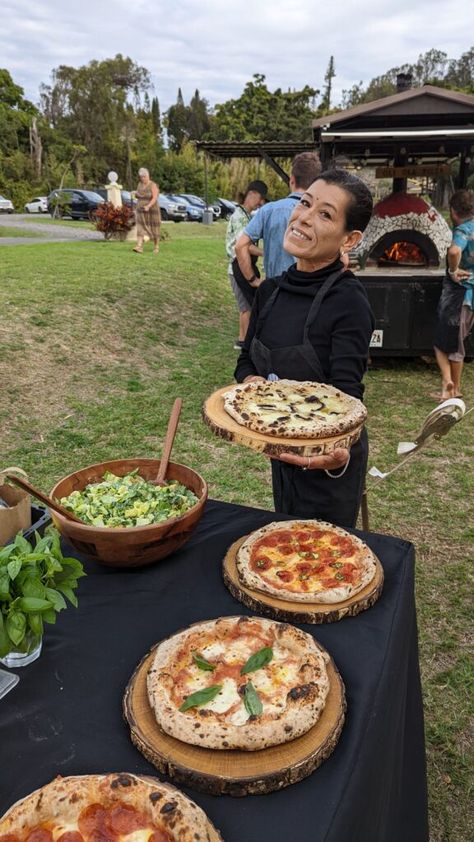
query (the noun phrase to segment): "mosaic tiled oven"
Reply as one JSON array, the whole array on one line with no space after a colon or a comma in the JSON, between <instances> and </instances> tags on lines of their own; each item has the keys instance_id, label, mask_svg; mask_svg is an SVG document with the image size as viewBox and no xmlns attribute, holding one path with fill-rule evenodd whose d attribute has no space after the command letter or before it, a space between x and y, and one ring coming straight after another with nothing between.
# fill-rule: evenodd
<instances>
[{"instance_id":1,"label":"mosaic tiled oven","mask_svg":"<svg viewBox=\"0 0 474 842\"><path fill-rule=\"evenodd\" d=\"M438 267L444 265L447 250L451 241L451 231L443 216L433 207L428 205L423 199L402 192L393 193L375 206L372 218L365 232L363 240L356 254L361 266L378 266L388 268L415 267Z\"/></svg>"}]
</instances>

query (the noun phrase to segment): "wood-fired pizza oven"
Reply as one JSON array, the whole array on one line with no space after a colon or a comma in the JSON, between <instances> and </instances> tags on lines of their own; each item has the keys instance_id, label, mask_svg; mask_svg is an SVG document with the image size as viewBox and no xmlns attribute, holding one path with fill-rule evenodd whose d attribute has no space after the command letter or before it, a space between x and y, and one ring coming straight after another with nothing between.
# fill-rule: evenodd
<instances>
[{"instance_id":1,"label":"wood-fired pizza oven","mask_svg":"<svg viewBox=\"0 0 474 842\"><path fill-rule=\"evenodd\" d=\"M421 198L401 192L391 194L376 205L362 242L357 252L357 258L361 266L377 266L395 270L402 267L437 267L444 264L447 249L451 241L451 232L447 223L440 213Z\"/></svg>"}]
</instances>

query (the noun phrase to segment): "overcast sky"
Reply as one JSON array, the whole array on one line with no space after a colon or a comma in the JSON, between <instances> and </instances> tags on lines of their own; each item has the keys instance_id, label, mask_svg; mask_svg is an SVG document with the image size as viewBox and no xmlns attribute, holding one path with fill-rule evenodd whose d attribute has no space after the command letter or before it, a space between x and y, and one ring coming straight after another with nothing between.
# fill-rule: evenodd
<instances>
[{"instance_id":1,"label":"overcast sky","mask_svg":"<svg viewBox=\"0 0 474 842\"><path fill-rule=\"evenodd\" d=\"M40 82L50 82L51 70L61 64L79 66L92 60L113 57L118 51L148 69L163 112L175 101L179 85L187 104L197 87L211 105L240 95L245 84L255 72L265 74L268 88L299 88L306 84L322 89L330 54L334 56L336 72L333 102L338 103L342 90L360 81L365 82L395 66L416 60L420 54L434 47L447 53L449 58L457 58L472 46L472 0L344 0L338 3L312 0L167 0L1 0L0 47L0 64L9 70L15 82L23 87L28 98L37 103Z\"/></svg>"}]
</instances>

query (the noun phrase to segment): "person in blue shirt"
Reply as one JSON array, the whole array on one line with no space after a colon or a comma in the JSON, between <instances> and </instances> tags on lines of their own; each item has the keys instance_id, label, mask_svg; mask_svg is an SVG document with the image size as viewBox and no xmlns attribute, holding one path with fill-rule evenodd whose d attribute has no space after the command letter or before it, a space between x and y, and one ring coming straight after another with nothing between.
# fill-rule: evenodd
<instances>
[{"instance_id":1,"label":"person in blue shirt","mask_svg":"<svg viewBox=\"0 0 474 842\"><path fill-rule=\"evenodd\" d=\"M284 236L291 213L305 191L321 172L321 165L318 155L314 152L302 152L293 159L289 184L291 193L285 198L265 204L248 223L235 245L235 253L242 273L251 285L258 285L252 266L251 255L252 248L259 240L263 239L264 254L263 258L265 275L272 278L280 275L290 267L295 261L294 257L284 250L283 245Z\"/></svg>"},{"instance_id":2,"label":"person in blue shirt","mask_svg":"<svg viewBox=\"0 0 474 842\"><path fill-rule=\"evenodd\" d=\"M453 224L453 238L447 254L447 275L444 280L438 311L438 318L435 335L434 348L442 379L441 393L433 395L438 401L454 397L462 397L461 388L461 378L465 353L464 344L474 325L474 191L462 189L455 192L450 199L450 213Z\"/></svg>"}]
</instances>

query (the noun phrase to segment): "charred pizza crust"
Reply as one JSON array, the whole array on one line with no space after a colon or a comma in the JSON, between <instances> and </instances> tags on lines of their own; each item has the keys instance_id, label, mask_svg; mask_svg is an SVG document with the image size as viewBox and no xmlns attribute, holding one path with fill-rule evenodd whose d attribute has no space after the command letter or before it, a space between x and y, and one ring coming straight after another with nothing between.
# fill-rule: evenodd
<instances>
[{"instance_id":1,"label":"charred pizza crust","mask_svg":"<svg viewBox=\"0 0 474 842\"><path fill-rule=\"evenodd\" d=\"M364 423L367 415L366 409L362 402L344 393L332 386L308 381L282 380L275 381L252 381L237 385L223 395L225 411L241 425L255 432L286 438L329 438L353 431Z\"/></svg>"},{"instance_id":2,"label":"charred pizza crust","mask_svg":"<svg viewBox=\"0 0 474 842\"><path fill-rule=\"evenodd\" d=\"M174 842L209 842L209 823L205 814L195 803L174 787L150 777L144 777L126 773L111 773L113 774L59 777L14 804L0 820L0 839L7 834L21 842L26 839L30 831L39 826L50 828L55 840L66 832L77 831L79 818L83 810L93 805L100 805L106 809L125 805L133 808L150 820L150 826L162 830L162 838ZM133 838L138 839L136 830Z\"/></svg>"},{"instance_id":3,"label":"charred pizza crust","mask_svg":"<svg viewBox=\"0 0 474 842\"><path fill-rule=\"evenodd\" d=\"M372 580L376 573L376 559L370 548L360 539L341 528L323 521L313 520L272 522L250 534L237 551L236 565L240 583L250 589L274 595L284 600L317 603L338 603L363 590ZM278 552L278 546L266 549L260 542L272 535L276 536L291 533L283 552ZM327 564L322 562L323 553L328 555L334 545L333 555L338 557L337 544L345 548L345 560L332 560ZM348 581L343 580L344 573L339 571L346 564L354 564L357 570L357 582L351 581L352 576L348 576ZM305 529L308 536L314 530L322 535L311 543L298 541L298 535L305 535ZM330 569L332 576L342 580L338 586L324 587L323 582ZM277 575L292 570L292 587L285 583L285 576L280 580ZM261 554L261 558L270 561L269 568L265 569L265 563L258 569L257 548ZM349 546L353 547L353 556L347 555ZM291 551L291 542L295 545Z\"/></svg>"},{"instance_id":4,"label":"charred pizza crust","mask_svg":"<svg viewBox=\"0 0 474 842\"><path fill-rule=\"evenodd\" d=\"M253 751L292 740L309 730L318 720L324 708L329 688L329 680L326 668L329 656L310 635L293 626L257 617L233 616L197 623L158 644L147 679L149 701L159 726L166 733L184 742L219 750L234 749ZM181 704L195 691L215 685L222 685L220 693L211 701L181 712ZM272 648L273 658L268 664L248 674L240 673L249 658L264 647ZM251 715L245 705L246 685L250 680L262 703L262 712L258 715ZM196 652L212 664L213 671L199 670L192 656Z\"/></svg>"}]
</instances>

